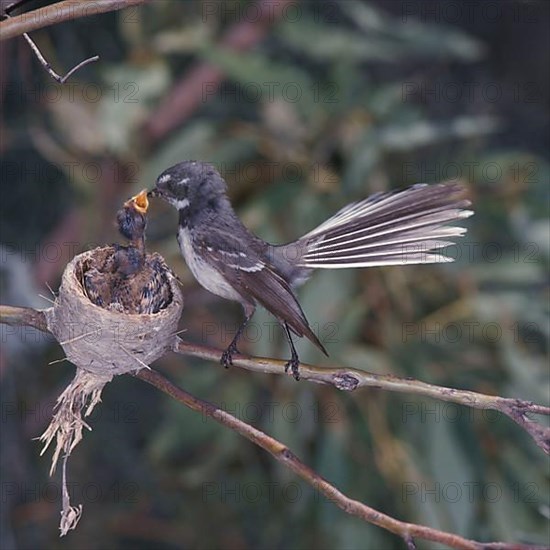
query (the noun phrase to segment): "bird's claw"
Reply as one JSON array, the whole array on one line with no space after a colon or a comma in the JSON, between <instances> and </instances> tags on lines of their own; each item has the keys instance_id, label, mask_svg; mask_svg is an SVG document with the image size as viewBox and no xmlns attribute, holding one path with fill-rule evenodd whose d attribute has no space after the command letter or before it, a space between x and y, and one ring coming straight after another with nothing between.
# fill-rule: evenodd
<instances>
[{"instance_id":1,"label":"bird's claw","mask_svg":"<svg viewBox=\"0 0 550 550\"><path fill-rule=\"evenodd\" d=\"M289 368L290 369L296 381L299 381L300 379L299 367L300 363L298 357L292 357L285 365L285 373L288 373Z\"/></svg>"},{"instance_id":2,"label":"bird's claw","mask_svg":"<svg viewBox=\"0 0 550 550\"><path fill-rule=\"evenodd\" d=\"M225 368L229 368L230 364L232 367L233 363L233 354L238 354L239 352L236 346L237 345L231 344L222 354L220 361L221 365L225 367Z\"/></svg>"}]
</instances>

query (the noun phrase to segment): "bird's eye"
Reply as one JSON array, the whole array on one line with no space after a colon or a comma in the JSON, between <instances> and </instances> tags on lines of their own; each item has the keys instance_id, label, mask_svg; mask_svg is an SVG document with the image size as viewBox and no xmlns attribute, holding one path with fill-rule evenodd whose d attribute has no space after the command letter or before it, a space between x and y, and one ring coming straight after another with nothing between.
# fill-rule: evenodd
<instances>
[{"instance_id":1,"label":"bird's eye","mask_svg":"<svg viewBox=\"0 0 550 550\"><path fill-rule=\"evenodd\" d=\"M179 194L180 195L187 196L189 189L189 177L185 177L178 180L179 181L174 181L172 182L173 190Z\"/></svg>"}]
</instances>

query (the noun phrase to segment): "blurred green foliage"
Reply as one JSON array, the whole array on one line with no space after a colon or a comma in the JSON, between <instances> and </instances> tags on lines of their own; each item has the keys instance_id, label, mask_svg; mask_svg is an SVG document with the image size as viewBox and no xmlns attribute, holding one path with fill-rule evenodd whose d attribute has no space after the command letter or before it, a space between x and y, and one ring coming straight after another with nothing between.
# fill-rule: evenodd
<instances>
[{"instance_id":1,"label":"blurred green foliage","mask_svg":"<svg viewBox=\"0 0 550 550\"><path fill-rule=\"evenodd\" d=\"M255 47L237 53L220 44L221 35L246 19L247 2L154 2L141 9L95 17L36 33L37 40L51 61L69 67L77 58L100 53L102 61L78 74L56 101L33 101L32 89L57 88L32 58L10 64L9 79L26 93L7 97L9 131L2 155L32 155L64 171L44 198L35 191L43 184L30 177L17 179L23 194L17 211L2 200L2 241L17 248L22 233L29 242L44 243L44 222L29 237L26 218L43 220L45 203L63 204L68 193L79 214L81 246L117 238L110 223L122 199L151 184L168 165L189 158L213 161L227 178L233 202L248 227L271 242L287 242L312 228L341 206L375 192L417 182L459 178L469 190L476 211L465 240L452 250L456 264L317 273L299 294L303 308L332 355L327 360L308 342L297 342L302 361L413 377L443 385L548 403L548 184L550 171L545 143L532 134L532 119L549 119L546 106L513 100L522 72L514 82L495 74L491 46L458 27L398 16L378 2L301 3L298 14L273 21ZM3 506L3 548L400 548L403 543L391 535L349 516L239 436L190 411L129 377L116 380L104 391L103 404L90 423L93 428L70 459L69 477L75 485L73 503L84 502L84 516L75 533L57 540L59 498L45 498L48 463L31 441L46 425L49 407L74 369L68 365L45 366L60 355L60 348L50 345L29 355L11 353L2 389L3 402L24 410L38 406L39 415L5 416L2 438L13 452L3 454L2 481L7 490ZM262 376L178 356L165 358L157 365L186 390L217 404L279 439L346 494L394 516L482 540L548 543L548 460L523 431L501 416L414 396L363 390L351 395L282 377ZM154 203L151 210L148 247L161 252L185 283L184 338L224 348L241 320L239 308L200 290L185 268L174 239L176 218L166 206ZM197 108L176 130L149 144L143 128L191 67L206 62L223 71L223 81L204 82ZM244 352L286 358L285 340L268 313L259 310L242 348ZM471 100L453 101L440 90L465 89L473 82L480 91L497 82L504 92L500 102L486 101L480 92ZM95 179L79 168L88 164L125 166L125 177ZM2 177L2 198L12 196L13 180ZM439 547L419 541L418 548Z\"/></svg>"}]
</instances>

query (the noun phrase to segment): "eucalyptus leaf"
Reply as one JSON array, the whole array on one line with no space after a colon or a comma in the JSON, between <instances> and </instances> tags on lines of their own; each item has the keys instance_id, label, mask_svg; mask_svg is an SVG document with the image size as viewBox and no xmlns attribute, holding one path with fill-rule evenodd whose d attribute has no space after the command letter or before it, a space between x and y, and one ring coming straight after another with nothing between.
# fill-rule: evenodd
<instances>
[{"instance_id":1,"label":"eucalyptus leaf","mask_svg":"<svg viewBox=\"0 0 550 550\"><path fill-rule=\"evenodd\" d=\"M341 7L359 27L367 35L383 37L390 37L397 42L405 44L410 48L407 55L425 56L430 58L447 56L469 61L475 61L481 58L486 52L486 47L477 39L448 25L436 25L420 22L416 13L408 13L408 9L420 7L416 5L404 5L401 17L390 16L372 4L356 1L342 3Z\"/></svg>"}]
</instances>

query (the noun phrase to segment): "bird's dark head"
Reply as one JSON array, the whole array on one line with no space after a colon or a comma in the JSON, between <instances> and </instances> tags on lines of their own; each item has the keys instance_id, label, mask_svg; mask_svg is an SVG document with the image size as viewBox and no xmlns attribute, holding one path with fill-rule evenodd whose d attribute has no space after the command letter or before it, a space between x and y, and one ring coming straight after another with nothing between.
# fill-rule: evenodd
<instances>
[{"instance_id":1,"label":"bird's dark head","mask_svg":"<svg viewBox=\"0 0 550 550\"><path fill-rule=\"evenodd\" d=\"M184 161L169 168L160 174L156 181L155 188L149 192L149 196L162 198L180 211L188 207L197 208L203 208L225 196L226 190L226 185L224 180L215 168L211 164L198 161Z\"/></svg>"},{"instance_id":2,"label":"bird's dark head","mask_svg":"<svg viewBox=\"0 0 550 550\"><path fill-rule=\"evenodd\" d=\"M143 190L137 195L126 201L121 209L117 212L117 221L119 232L130 241L135 242L139 242L143 241L147 220L146 215L149 204L147 196L147 191Z\"/></svg>"}]
</instances>

